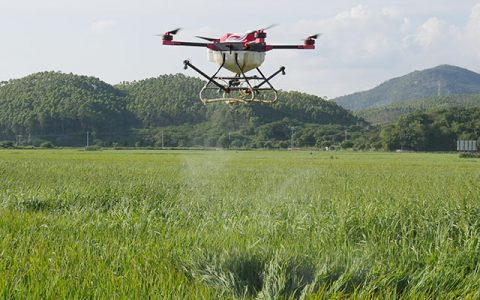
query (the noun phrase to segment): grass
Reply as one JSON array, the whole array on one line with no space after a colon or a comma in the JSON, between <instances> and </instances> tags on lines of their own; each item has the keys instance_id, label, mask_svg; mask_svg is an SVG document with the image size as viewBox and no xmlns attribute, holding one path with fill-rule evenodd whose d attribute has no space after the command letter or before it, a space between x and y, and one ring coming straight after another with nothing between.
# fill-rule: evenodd
<instances>
[{"instance_id":1,"label":"grass","mask_svg":"<svg viewBox=\"0 0 480 300\"><path fill-rule=\"evenodd\" d=\"M148 151L2 150L0 157L0 298L123 298L208 299L243 298L272 299L373 298L480 298L480 161L473 159L461 159L455 154L320 152Z\"/></svg>"}]
</instances>

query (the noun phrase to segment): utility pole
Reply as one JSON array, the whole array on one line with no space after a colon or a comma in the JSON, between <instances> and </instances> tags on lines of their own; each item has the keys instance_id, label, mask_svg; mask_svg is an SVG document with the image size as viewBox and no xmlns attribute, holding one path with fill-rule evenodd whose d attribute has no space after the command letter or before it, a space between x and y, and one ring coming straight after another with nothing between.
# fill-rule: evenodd
<instances>
[{"instance_id":1,"label":"utility pole","mask_svg":"<svg viewBox=\"0 0 480 300\"><path fill-rule=\"evenodd\" d=\"M86 134L86 147L89 147L89 131L87 131Z\"/></svg>"},{"instance_id":2,"label":"utility pole","mask_svg":"<svg viewBox=\"0 0 480 300\"><path fill-rule=\"evenodd\" d=\"M294 141L295 127L293 126L290 127L291 131L291 147L293 150L294 146Z\"/></svg>"},{"instance_id":3,"label":"utility pole","mask_svg":"<svg viewBox=\"0 0 480 300\"><path fill-rule=\"evenodd\" d=\"M162 129L161 134L161 141L162 149L164 149L164 132Z\"/></svg>"},{"instance_id":4,"label":"utility pole","mask_svg":"<svg viewBox=\"0 0 480 300\"><path fill-rule=\"evenodd\" d=\"M348 133L346 129L345 132L345 137L344 141L347 141L348 137Z\"/></svg>"},{"instance_id":5,"label":"utility pole","mask_svg":"<svg viewBox=\"0 0 480 300\"><path fill-rule=\"evenodd\" d=\"M228 134L228 138L229 144L228 142L228 147L230 150L231 138L231 133L229 130Z\"/></svg>"}]
</instances>

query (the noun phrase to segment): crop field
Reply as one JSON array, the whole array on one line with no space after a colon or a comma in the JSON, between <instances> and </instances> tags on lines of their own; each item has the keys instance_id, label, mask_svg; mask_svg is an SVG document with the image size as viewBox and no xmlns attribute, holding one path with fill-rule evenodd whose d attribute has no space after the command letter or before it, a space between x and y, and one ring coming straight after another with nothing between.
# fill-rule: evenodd
<instances>
[{"instance_id":1,"label":"crop field","mask_svg":"<svg viewBox=\"0 0 480 300\"><path fill-rule=\"evenodd\" d=\"M361 298L480 298L480 160L460 158L455 154L379 153L284 151L94 151L68 150L1 150L0 155L0 298L24 298L233 299L315 299L352 297Z\"/></svg>"}]
</instances>

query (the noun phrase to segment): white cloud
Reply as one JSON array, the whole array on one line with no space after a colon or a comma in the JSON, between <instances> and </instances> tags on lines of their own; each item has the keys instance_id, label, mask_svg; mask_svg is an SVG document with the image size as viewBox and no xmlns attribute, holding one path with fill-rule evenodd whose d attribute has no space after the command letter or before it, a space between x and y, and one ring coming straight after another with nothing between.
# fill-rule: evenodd
<instances>
[{"instance_id":1,"label":"white cloud","mask_svg":"<svg viewBox=\"0 0 480 300\"><path fill-rule=\"evenodd\" d=\"M480 3L477 3L472 9L470 16L470 20L476 20L477 22L480 21Z\"/></svg>"},{"instance_id":2,"label":"white cloud","mask_svg":"<svg viewBox=\"0 0 480 300\"><path fill-rule=\"evenodd\" d=\"M476 35L475 39L477 40L479 39L480 31L480 3L479 3L472 8L469 20L467 24L465 29L466 33L469 37L474 38Z\"/></svg>"},{"instance_id":3,"label":"white cloud","mask_svg":"<svg viewBox=\"0 0 480 300\"><path fill-rule=\"evenodd\" d=\"M384 64L387 58L396 55L401 48L402 35L410 26L408 19L401 16L398 10L390 7L377 10L362 6L356 6L351 9L340 13L334 17L317 21L298 23L294 27L296 31L305 31L309 28L319 28L325 34L318 42L318 51L328 58L322 61L326 63L323 67L339 68L364 66L369 65L375 67L377 63Z\"/></svg>"},{"instance_id":4,"label":"white cloud","mask_svg":"<svg viewBox=\"0 0 480 300\"><path fill-rule=\"evenodd\" d=\"M439 38L445 34L445 26L443 22L437 18L433 17L428 20L423 24L419 28L415 37L415 41L422 46L428 46L435 42L435 40Z\"/></svg>"},{"instance_id":5,"label":"white cloud","mask_svg":"<svg viewBox=\"0 0 480 300\"><path fill-rule=\"evenodd\" d=\"M417 28L413 34L404 37L406 54L402 59L418 65L428 67L440 64L455 64L470 68L475 68L480 63L480 53L478 50L480 46L480 3L473 6L469 16L463 24L456 25L448 22L437 17L431 17Z\"/></svg>"},{"instance_id":6,"label":"white cloud","mask_svg":"<svg viewBox=\"0 0 480 300\"><path fill-rule=\"evenodd\" d=\"M118 24L117 23L115 20L108 19L110 20L98 20L91 24L90 28L92 32L97 33L101 33L114 27Z\"/></svg>"},{"instance_id":7,"label":"white cloud","mask_svg":"<svg viewBox=\"0 0 480 300\"><path fill-rule=\"evenodd\" d=\"M480 6L480 2L472 8L470 16L467 24L463 30L459 34L462 45L462 49L465 57L472 57L476 58L478 65L480 58Z\"/></svg>"},{"instance_id":8,"label":"white cloud","mask_svg":"<svg viewBox=\"0 0 480 300\"><path fill-rule=\"evenodd\" d=\"M245 0L245 5L256 7L248 15L231 13L232 7L228 1L216 0L195 1L189 0L89 0L75 1L55 0L41 1L35 0L1 1L0 28L7 28L2 35L4 42L0 48L0 56L9 58L0 62L0 80L13 78L43 69L57 69L94 75L112 83L127 80L135 80L160 74L181 72L195 76L195 72L182 70L181 60L188 58L209 74L217 68L205 59L205 49L161 47L161 39L151 36L179 26L185 28L176 38L183 40L195 40L194 35L217 37L229 31L239 31L279 22L279 27L268 31L268 43L302 43L301 39L311 34L322 33L315 51L273 51L268 53L264 68L265 73L276 71L279 66L286 65L288 75L275 78L277 88L299 90L332 97L373 87L390 77L402 75L413 70L449 63L480 71L480 0L447 1L425 0L380 1L376 0L353 1L279 0L272 5L272 1ZM123 32L112 32L121 25ZM43 64L37 67L40 53ZM60 43L57 36L66 36ZM85 20L93 21L85 26ZM84 34L86 30L94 34Z\"/></svg>"},{"instance_id":9,"label":"white cloud","mask_svg":"<svg viewBox=\"0 0 480 300\"><path fill-rule=\"evenodd\" d=\"M336 15L335 19L338 20L359 19L368 19L370 16L370 11L363 6L362 5L358 5L348 10L350 11L345 11L340 13Z\"/></svg>"},{"instance_id":10,"label":"white cloud","mask_svg":"<svg viewBox=\"0 0 480 300\"><path fill-rule=\"evenodd\" d=\"M285 81L284 85L290 84L303 85L307 89L321 95L335 96L373 87L387 79L420 69L432 67L442 64L454 64L475 70L480 61L480 2L471 9L470 16L466 15L463 23L455 24L438 16L432 15L423 19L405 12L395 7L372 7L359 5L336 14L332 17L316 20L302 20L290 25L287 29L283 29L283 37L277 40L287 39L299 34L317 30L325 34L317 41L317 49L314 53L300 52L269 54L271 59L269 63L283 64L286 60L290 66L290 73L295 72L296 77L294 81ZM312 72L318 75L312 77Z\"/></svg>"},{"instance_id":11,"label":"white cloud","mask_svg":"<svg viewBox=\"0 0 480 300\"><path fill-rule=\"evenodd\" d=\"M400 16L400 12L397 8L393 7L386 7L382 9L382 13L383 15L388 17L395 18Z\"/></svg>"}]
</instances>

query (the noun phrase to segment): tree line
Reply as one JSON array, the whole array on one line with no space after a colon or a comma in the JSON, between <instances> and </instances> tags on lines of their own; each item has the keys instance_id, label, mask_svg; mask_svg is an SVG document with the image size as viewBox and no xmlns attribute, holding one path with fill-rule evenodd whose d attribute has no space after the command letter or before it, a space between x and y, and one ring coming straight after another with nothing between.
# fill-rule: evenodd
<instances>
[{"instance_id":1,"label":"tree line","mask_svg":"<svg viewBox=\"0 0 480 300\"><path fill-rule=\"evenodd\" d=\"M404 149L422 151L451 151L456 149L456 142L458 139L463 140L479 140L480 136L480 107L468 108L454 108L435 110L427 112L417 111L402 117L394 124L385 126L381 129L380 134L383 146L385 150Z\"/></svg>"},{"instance_id":2,"label":"tree line","mask_svg":"<svg viewBox=\"0 0 480 300\"><path fill-rule=\"evenodd\" d=\"M15 144L32 145L80 146L85 145L87 131L90 144L113 147L212 147L235 148L288 148L292 147L339 148L351 148L361 150L379 150L454 151L457 139L480 139L480 108L476 104L479 96L468 96L469 104L459 108L455 104L459 99L430 99L412 106L388 124L374 126L331 101L326 101L316 96L295 92L280 92L279 101L273 105L254 104L229 106L222 103L204 106L198 99L198 92L204 84L202 80L178 74L125 83L112 86L96 78L56 72L41 72L22 78L0 83L0 140L7 141L0 144L11 146ZM449 103L445 108L438 109L435 104Z\"/></svg>"},{"instance_id":3,"label":"tree line","mask_svg":"<svg viewBox=\"0 0 480 300\"><path fill-rule=\"evenodd\" d=\"M339 132L344 131L343 127L364 126L365 122L333 102L326 101L316 96L295 92L280 92L280 100L275 105L264 105L258 104L229 106L222 103L204 106L199 100L199 92L204 83L202 80L185 76L180 74L166 75L140 81L126 82L113 86L93 77L82 76L57 72L43 72L30 75L23 78L0 83L0 140L11 140L18 142L35 144L45 141L61 146L77 146L85 144L85 133L89 132L92 142L108 146L115 144L125 146L139 145L154 146L161 143L173 146L211 146L286 147L294 133L298 138L296 146L316 146L320 136L335 143L335 134L323 134L322 126L338 127ZM160 132L164 133L160 142ZM291 131L295 126L296 132Z\"/></svg>"}]
</instances>

